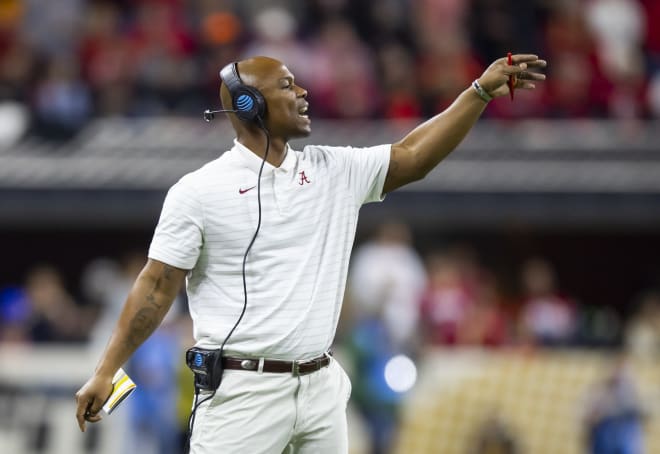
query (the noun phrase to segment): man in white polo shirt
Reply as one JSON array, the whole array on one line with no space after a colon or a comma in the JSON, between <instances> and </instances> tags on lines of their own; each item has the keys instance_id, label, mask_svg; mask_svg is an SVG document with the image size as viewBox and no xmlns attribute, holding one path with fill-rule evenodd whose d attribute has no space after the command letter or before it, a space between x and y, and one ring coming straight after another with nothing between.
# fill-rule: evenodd
<instances>
[{"instance_id":1,"label":"man in white polo shirt","mask_svg":"<svg viewBox=\"0 0 660 454\"><path fill-rule=\"evenodd\" d=\"M513 75L516 88L534 88L533 81L545 78L526 69L546 67L535 55L515 55L511 66L503 59L497 60L444 112L423 123L397 143L366 148L307 146L301 152L288 147L289 138L307 136L311 132L305 90L295 84L294 76L281 62L262 56L226 66L222 72L221 98L237 135L233 148L202 168L185 176L169 190L149 252L149 259L129 295L116 328L93 376L77 393L77 418L82 431L86 421L98 422L100 408L110 392L113 375L162 320L185 280L197 346L187 359L194 370L200 370L190 449L194 453L346 453L348 449L345 409L351 386L345 373L329 353L338 321L359 210L364 203L381 200L386 193L423 177L459 144L492 98L508 94L507 81Z\"/></svg>"}]
</instances>

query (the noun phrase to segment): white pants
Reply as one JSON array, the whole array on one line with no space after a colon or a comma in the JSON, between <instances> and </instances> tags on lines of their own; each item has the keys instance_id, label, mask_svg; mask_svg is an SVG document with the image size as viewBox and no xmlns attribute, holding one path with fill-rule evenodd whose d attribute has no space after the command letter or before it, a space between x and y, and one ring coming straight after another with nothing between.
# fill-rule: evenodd
<instances>
[{"instance_id":1,"label":"white pants","mask_svg":"<svg viewBox=\"0 0 660 454\"><path fill-rule=\"evenodd\" d=\"M226 370L215 396L198 406L191 440L190 454L229 454L233 453L268 454L348 454L346 407L351 390L350 380L336 360L332 359L328 366L306 375L296 377L288 373L259 373L254 371ZM210 392L202 392L199 396L200 401L209 396Z\"/></svg>"}]
</instances>

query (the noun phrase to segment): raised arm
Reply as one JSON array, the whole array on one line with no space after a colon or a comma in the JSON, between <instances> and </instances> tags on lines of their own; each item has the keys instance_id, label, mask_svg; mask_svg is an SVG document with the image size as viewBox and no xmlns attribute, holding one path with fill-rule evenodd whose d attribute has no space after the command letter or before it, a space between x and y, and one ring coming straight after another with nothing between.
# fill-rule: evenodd
<instances>
[{"instance_id":1,"label":"raised arm","mask_svg":"<svg viewBox=\"0 0 660 454\"><path fill-rule=\"evenodd\" d=\"M478 119L488 104L473 87L469 87L460 94L449 108L418 126L400 141L392 145L389 169L382 192L386 193L411 182L424 178L433 168L458 146ZM508 65L506 58L498 59L490 65L477 81L487 95L493 98L509 94L507 83L509 75L515 76L515 88L535 89L533 81L545 79L545 75L526 70L545 68L546 62L535 55L520 54L512 56L512 65Z\"/></svg>"},{"instance_id":2,"label":"raised arm","mask_svg":"<svg viewBox=\"0 0 660 454\"><path fill-rule=\"evenodd\" d=\"M187 271L173 267L158 261L150 259L137 278L129 294L119 319L105 351L93 375L83 387L76 393L77 407L76 416L81 431L85 431L85 421L96 422L101 419L99 412L112 390L112 379L115 373L129 358L132 354L151 334L161 322L181 288L185 278Z\"/></svg>"}]
</instances>

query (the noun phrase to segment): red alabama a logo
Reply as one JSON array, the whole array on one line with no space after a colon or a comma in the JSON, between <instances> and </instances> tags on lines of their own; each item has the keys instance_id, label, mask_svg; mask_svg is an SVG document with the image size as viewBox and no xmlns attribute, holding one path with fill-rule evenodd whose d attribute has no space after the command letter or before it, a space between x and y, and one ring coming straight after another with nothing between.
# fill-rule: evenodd
<instances>
[{"instance_id":1,"label":"red alabama a logo","mask_svg":"<svg viewBox=\"0 0 660 454\"><path fill-rule=\"evenodd\" d=\"M305 174L305 171L301 171L300 173L299 171L300 178L299 185L303 185L305 183L311 183L311 182L307 177Z\"/></svg>"}]
</instances>

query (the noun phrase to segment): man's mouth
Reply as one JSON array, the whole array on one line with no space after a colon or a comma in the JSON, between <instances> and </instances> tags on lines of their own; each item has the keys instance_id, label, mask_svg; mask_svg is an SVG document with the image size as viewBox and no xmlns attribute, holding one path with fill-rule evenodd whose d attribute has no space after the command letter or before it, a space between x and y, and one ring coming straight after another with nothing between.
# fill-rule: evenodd
<instances>
[{"instance_id":1,"label":"man's mouth","mask_svg":"<svg viewBox=\"0 0 660 454\"><path fill-rule=\"evenodd\" d=\"M309 118L307 114L308 109L308 105L304 106L299 109L299 116L300 116L307 119Z\"/></svg>"}]
</instances>

